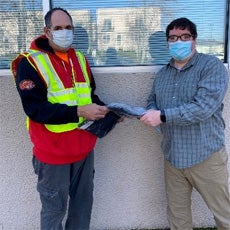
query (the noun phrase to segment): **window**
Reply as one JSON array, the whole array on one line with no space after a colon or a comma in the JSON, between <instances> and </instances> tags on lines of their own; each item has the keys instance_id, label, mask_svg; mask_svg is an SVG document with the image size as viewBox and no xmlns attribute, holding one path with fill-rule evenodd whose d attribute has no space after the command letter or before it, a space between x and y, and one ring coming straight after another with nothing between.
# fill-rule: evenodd
<instances>
[{"instance_id":1,"label":"window","mask_svg":"<svg viewBox=\"0 0 230 230\"><path fill-rule=\"evenodd\" d=\"M121 34L117 34L116 43L117 46L121 46L122 44L122 35Z\"/></svg>"},{"instance_id":2,"label":"window","mask_svg":"<svg viewBox=\"0 0 230 230\"><path fill-rule=\"evenodd\" d=\"M83 1L61 0L1 0L0 5L0 69L9 68L9 61L17 54L29 48L31 42L35 37L43 32L43 16L50 7L62 7L69 11L73 19L74 27L81 27L84 31L81 42L85 44L83 49L79 45L75 47L82 50L90 60L91 66L107 66L106 55L116 55L117 65L123 66L132 65L152 65L165 64L169 58L165 36L164 32L168 24L174 19L180 17L187 17L196 23L198 32L197 47L198 51L215 55L223 61L227 63L227 50L229 39L228 35L229 13L229 0L195 0L191 1L181 0L118 0L112 1L100 0L87 0ZM73 45L77 45L77 40Z\"/></svg>"},{"instance_id":3,"label":"window","mask_svg":"<svg viewBox=\"0 0 230 230\"><path fill-rule=\"evenodd\" d=\"M104 44L108 44L110 41L110 36L108 35L103 35L103 42Z\"/></svg>"},{"instance_id":4,"label":"window","mask_svg":"<svg viewBox=\"0 0 230 230\"><path fill-rule=\"evenodd\" d=\"M103 28L102 31L104 32L108 32L112 30L111 20L109 19L105 19L103 24Z\"/></svg>"},{"instance_id":5,"label":"window","mask_svg":"<svg viewBox=\"0 0 230 230\"><path fill-rule=\"evenodd\" d=\"M43 20L42 1L32 0L1 0L0 5L0 65L0 69L9 69L10 66L10 62L16 55L25 50L29 47L32 40L35 37L43 31Z\"/></svg>"}]
</instances>

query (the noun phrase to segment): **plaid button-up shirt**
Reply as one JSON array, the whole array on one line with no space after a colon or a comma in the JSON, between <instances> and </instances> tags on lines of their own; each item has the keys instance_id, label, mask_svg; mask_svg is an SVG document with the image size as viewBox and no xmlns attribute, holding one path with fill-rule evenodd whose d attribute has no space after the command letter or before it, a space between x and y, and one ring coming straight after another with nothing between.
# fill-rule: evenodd
<instances>
[{"instance_id":1,"label":"plaid button-up shirt","mask_svg":"<svg viewBox=\"0 0 230 230\"><path fill-rule=\"evenodd\" d=\"M215 152L224 147L224 132L225 124L222 116L223 104L223 100L227 90L228 82L228 73L222 62L216 57L196 52L185 66L180 70L175 68L172 60L156 74L151 92L148 99L148 109L155 109L164 110L166 117L166 123L162 123L160 128L163 135L162 143L162 147L165 158L174 166L178 168L187 168L195 165L203 161Z\"/></svg>"}]
</instances>

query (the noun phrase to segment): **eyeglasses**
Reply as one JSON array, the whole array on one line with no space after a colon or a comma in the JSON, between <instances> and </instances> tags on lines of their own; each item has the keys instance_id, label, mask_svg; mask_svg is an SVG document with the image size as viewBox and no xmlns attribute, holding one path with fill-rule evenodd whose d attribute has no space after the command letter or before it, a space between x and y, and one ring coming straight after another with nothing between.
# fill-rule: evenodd
<instances>
[{"instance_id":1,"label":"eyeglasses","mask_svg":"<svg viewBox=\"0 0 230 230\"><path fill-rule=\"evenodd\" d=\"M176 35L172 35L168 36L167 40L170 42L175 42L179 39L182 41L187 41L191 40L191 37L195 37L193 35L189 34L183 34L179 36Z\"/></svg>"}]
</instances>

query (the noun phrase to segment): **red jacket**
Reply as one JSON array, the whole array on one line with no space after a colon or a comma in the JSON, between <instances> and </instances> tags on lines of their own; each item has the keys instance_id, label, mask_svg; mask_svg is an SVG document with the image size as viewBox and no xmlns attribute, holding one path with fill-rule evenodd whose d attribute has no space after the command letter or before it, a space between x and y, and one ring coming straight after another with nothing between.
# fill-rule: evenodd
<instances>
[{"instance_id":1,"label":"red jacket","mask_svg":"<svg viewBox=\"0 0 230 230\"><path fill-rule=\"evenodd\" d=\"M30 119L29 132L31 140L33 144L33 154L42 162L50 164L65 164L79 161L85 158L90 151L94 149L97 137L83 130L76 129L72 131L58 133L54 133L47 130L44 124L62 124L72 122L78 122L77 110L77 106L68 106L64 104L52 104L47 99L47 87L38 73L31 65L26 58L19 56L12 64L12 69L15 76L16 85L21 99L24 110L27 115ZM67 88L72 86L72 77L71 66L55 55L53 50L48 44L48 39L44 36L40 36L31 43L31 48L45 52L49 55L63 83ZM69 57L73 60L74 65L74 69L78 78L84 81L84 77L74 50L71 48L68 52ZM87 61L87 69L91 80L92 96L92 102L103 105L99 98L94 94L95 88L95 83L89 66Z\"/></svg>"}]
</instances>

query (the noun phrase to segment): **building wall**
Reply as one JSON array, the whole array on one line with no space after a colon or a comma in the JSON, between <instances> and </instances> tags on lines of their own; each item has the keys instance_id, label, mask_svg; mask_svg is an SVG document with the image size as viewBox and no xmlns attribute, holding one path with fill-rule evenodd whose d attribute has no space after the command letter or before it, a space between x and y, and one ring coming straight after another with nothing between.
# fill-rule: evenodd
<instances>
[{"instance_id":1,"label":"building wall","mask_svg":"<svg viewBox=\"0 0 230 230\"><path fill-rule=\"evenodd\" d=\"M95 177L94 200L91 226L91 230L143 229L166 228L168 225L166 215L166 202L164 189L163 166L163 158L160 147L161 135L154 133L153 129L142 124L139 120L126 118L124 122L118 124L106 137L99 139L95 149ZM24 116L19 97L14 86L12 78L2 71L0 75L0 173L1 180L0 189L0 229L9 230L38 230L40 206L39 198L36 188L36 177L33 171L31 161L31 145L24 124ZM145 102L151 87L154 70L148 69L139 72L133 67L133 73L124 69L110 68L106 71L94 70L98 94L106 103L113 102L122 102L145 107ZM214 221L212 215L198 193L194 190L192 203L194 226L199 227L214 226ZM227 115L230 111L230 90L226 97L224 115L226 122L226 147L230 153L230 134L229 127L230 119Z\"/></svg>"}]
</instances>

